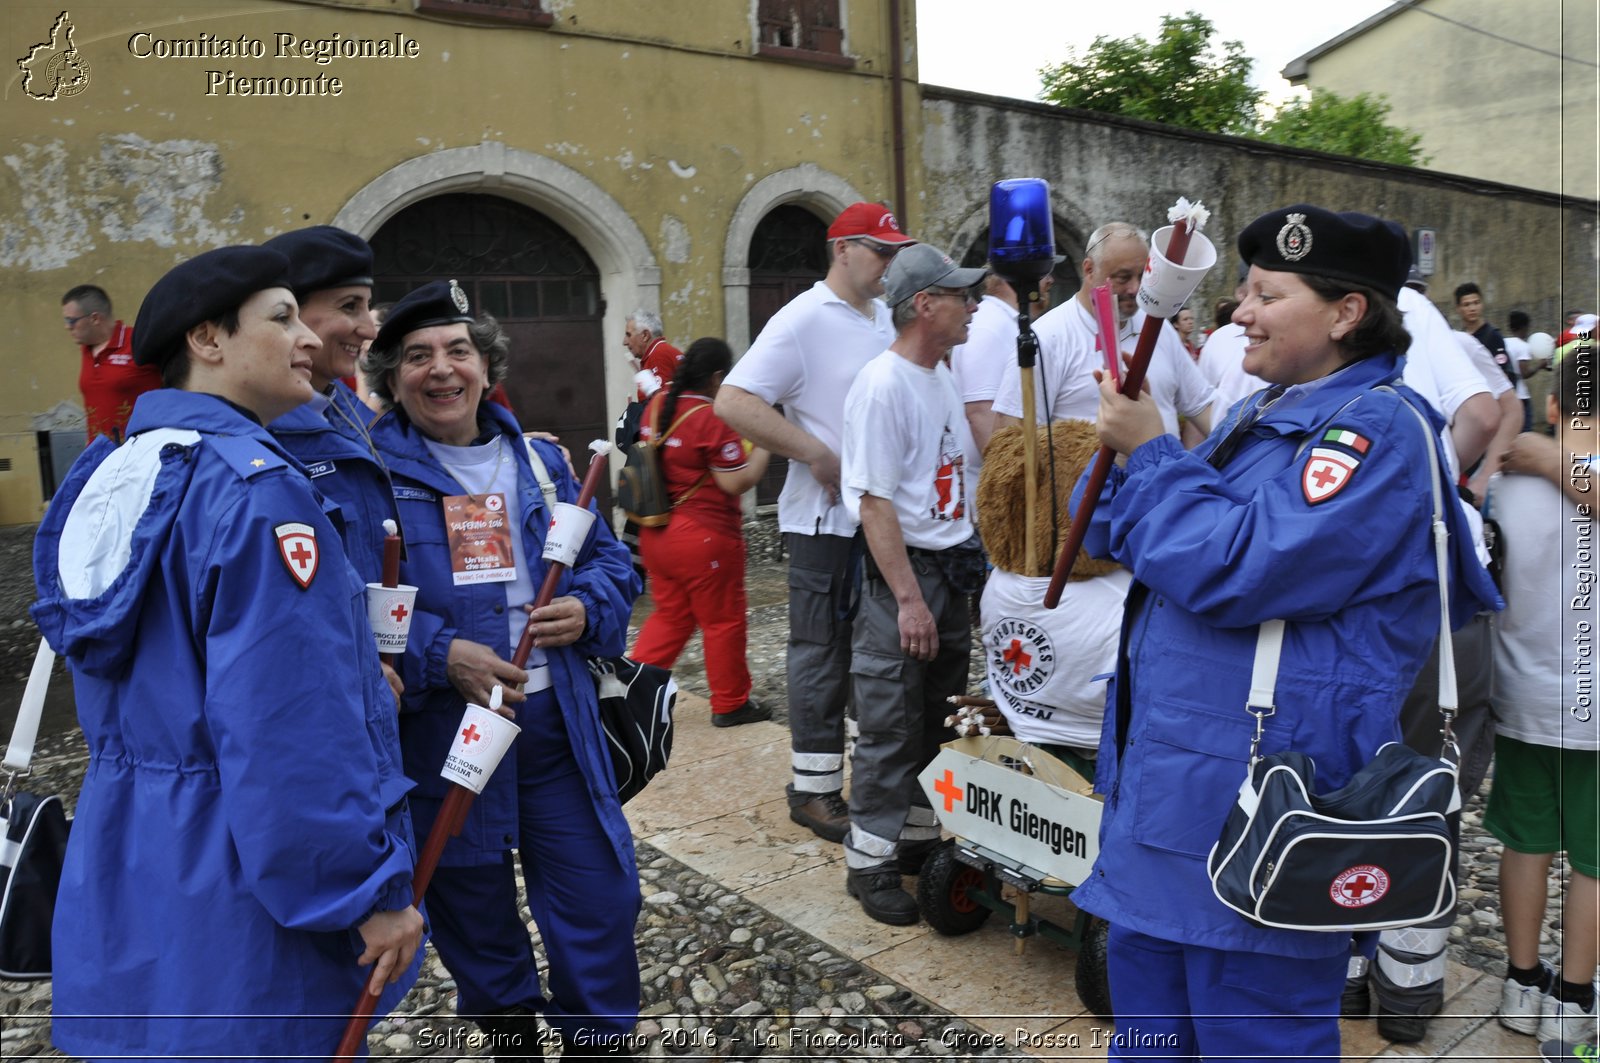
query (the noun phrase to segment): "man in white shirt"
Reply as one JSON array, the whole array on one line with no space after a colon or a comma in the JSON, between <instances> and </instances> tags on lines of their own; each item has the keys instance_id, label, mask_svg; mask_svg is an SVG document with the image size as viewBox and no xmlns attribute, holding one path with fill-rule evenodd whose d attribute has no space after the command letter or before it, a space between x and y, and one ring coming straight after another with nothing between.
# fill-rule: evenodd
<instances>
[{"instance_id":1,"label":"man in white shirt","mask_svg":"<svg viewBox=\"0 0 1600 1063\"><path fill-rule=\"evenodd\" d=\"M916 242L901 232L893 214L881 204L857 203L843 210L827 231L831 262L827 276L776 313L724 381L715 399L715 414L754 443L791 459L779 503L779 524L790 560L787 682L793 780L788 789L791 818L829 841L842 842L850 827L842 795L845 709L849 693L851 622L861 548L857 519L839 500L840 450L845 396L860 369L894 340L889 311L880 299L884 274L896 252Z\"/></svg>"},{"instance_id":2,"label":"man in white shirt","mask_svg":"<svg viewBox=\"0 0 1600 1063\"><path fill-rule=\"evenodd\" d=\"M1230 322L1215 329L1204 344L1197 363L1202 375L1215 390L1211 411L1212 427L1219 425L1230 409L1241 399L1267 386L1266 382L1244 370L1242 366L1246 344L1243 326ZM1234 295L1236 302L1242 303L1247 294L1248 263L1241 260L1238 283Z\"/></svg>"},{"instance_id":3,"label":"man in white shirt","mask_svg":"<svg viewBox=\"0 0 1600 1063\"><path fill-rule=\"evenodd\" d=\"M860 517L868 554L852 649L852 695L860 730L852 755L851 826L846 844L847 888L871 918L890 924L914 924L920 915L917 901L901 887L901 871L915 869L940 837L937 819L915 777L939 752L949 697L965 690L971 649L969 598L978 588L985 563L970 520L971 485L964 469L974 446L953 378L944 361L952 345L966 339L975 301L968 290L983 277L983 269L963 269L933 246L917 245L898 254L885 279L896 335L893 344L861 369L845 401L841 483L846 506Z\"/></svg>"},{"instance_id":4,"label":"man in white shirt","mask_svg":"<svg viewBox=\"0 0 1600 1063\"><path fill-rule=\"evenodd\" d=\"M1011 284L997 274L990 273L984 280L985 292L969 327L967 341L951 349L949 363L965 408L968 422L976 448L968 464L969 481L975 485L981 472L982 454L994 430L993 403L1006 367L1016 362L1019 331L1018 295ZM1030 303L1031 316L1036 319L1049 308L1054 278L1047 274L1038 284L1039 299Z\"/></svg>"},{"instance_id":5,"label":"man in white shirt","mask_svg":"<svg viewBox=\"0 0 1600 1063\"><path fill-rule=\"evenodd\" d=\"M1075 297L1040 318L1035 329L1040 342L1034 380L1039 417L1095 419L1100 399L1093 371L1106 365L1106 357L1099 347L1099 328L1093 312L1093 288L1109 281L1115 300L1120 355L1131 355L1146 314L1137 308L1137 295L1149 249L1142 232L1127 223L1115 222L1101 226L1091 235L1082 264L1083 283ZM1179 416L1186 418L1181 438L1190 446L1209 434L1212 391L1170 324L1163 325L1145 380L1161 412L1168 432L1180 436ZM1014 359L1006 369L993 404L996 429L1019 421L1022 413L1020 374Z\"/></svg>"}]
</instances>

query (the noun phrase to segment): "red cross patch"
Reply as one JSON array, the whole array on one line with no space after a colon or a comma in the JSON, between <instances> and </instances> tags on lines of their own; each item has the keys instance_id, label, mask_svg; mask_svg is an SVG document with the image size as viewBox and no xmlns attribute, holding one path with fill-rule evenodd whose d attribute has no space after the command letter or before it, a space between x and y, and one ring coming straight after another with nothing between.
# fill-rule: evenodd
<instances>
[{"instance_id":1,"label":"red cross patch","mask_svg":"<svg viewBox=\"0 0 1600 1063\"><path fill-rule=\"evenodd\" d=\"M313 527L303 523L289 522L275 526L273 532L276 537L279 554L291 576L302 589L308 589L317 572L320 561L320 554Z\"/></svg>"},{"instance_id":2,"label":"red cross patch","mask_svg":"<svg viewBox=\"0 0 1600 1063\"><path fill-rule=\"evenodd\" d=\"M1303 496L1308 504L1314 505L1327 501L1339 493L1349 483L1360 463L1359 458L1331 448L1315 447L1303 471L1302 482Z\"/></svg>"},{"instance_id":3,"label":"red cross patch","mask_svg":"<svg viewBox=\"0 0 1600 1063\"><path fill-rule=\"evenodd\" d=\"M1330 887L1330 897L1338 905L1349 908L1363 907L1376 902L1389 892L1390 878L1386 871L1374 865L1357 865L1345 870L1334 879Z\"/></svg>"}]
</instances>

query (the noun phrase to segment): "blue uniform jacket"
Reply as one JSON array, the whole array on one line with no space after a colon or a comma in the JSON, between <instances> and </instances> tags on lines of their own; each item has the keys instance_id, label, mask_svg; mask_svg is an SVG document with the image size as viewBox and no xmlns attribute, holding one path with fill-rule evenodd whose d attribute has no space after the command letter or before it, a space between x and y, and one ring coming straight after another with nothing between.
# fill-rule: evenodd
<instances>
[{"instance_id":1,"label":"blue uniform jacket","mask_svg":"<svg viewBox=\"0 0 1600 1063\"><path fill-rule=\"evenodd\" d=\"M1399 739L1398 710L1440 630L1428 448L1440 448L1436 432L1426 435L1400 396L1425 412L1436 430L1442 423L1426 402L1399 383L1400 359L1386 354L1345 366L1297 403L1283 402L1267 409L1220 471L1204 460L1262 393L1245 400L1193 454L1165 435L1138 447L1106 483L1085 546L1126 565L1137 579L1127 598L1117 672L1109 693L1096 788L1105 794L1099 859L1073 902L1117 925L1181 943L1286 956L1326 957L1349 949L1348 935L1255 928L1214 898L1204 863L1242 783L1255 720L1244 712L1259 622L1275 618L1288 620L1276 691L1276 714L1267 721L1261 752L1295 749L1314 758L1320 792L1340 787L1388 741ZM1457 625L1501 600L1477 558L1457 499L1446 481L1443 507L1451 538L1451 590ZM1313 505L1306 484L1317 482L1318 446L1353 468L1342 488ZM1332 442L1323 437L1332 428L1345 430Z\"/></svg>"},{"instance_id":2,"label":"blue uniform jacket","mask_svg":"<svg viewBox=\"0 0 1600 1063\"><path fill-rule=\"evenodd\" d=\"M54 934L54 1040L76 1057L328 1055L364 983L356 926L375 910L407 906L414 859L394 708L366 621L363 584L346 560L338 533L302 470L259 425L216 396L160 389L138 399L122 447L101 439L79 458L50 507L35 542L36 620L50 643L69 663L90 758L63 871ZM378 1004L379 1016L394 1006L416 978L418 963Z\"/></svg>"},{"instance_id":3,"label":"blue uniform jacket","mask_svg":"<svg viewBox=\"0 0 1600 1063\"><path fill-rule=\"evenodd\" d=\"M384 533L381 522L386 519L399 520L387 470L363 430L374 415L342 381L333 382L330 408L319 410L310 402L274 420L267 428L287 451L304 465L316 489L339 505L343 521L346 552L364 582L381 582Z\"/></svg>"},{"instance_id":4,"label":"blue uniform jacket","mask_svg":"<svg viewBox=\"0 0 1600 1063\"><path fill-rule=\"evenodd\" d=\"M400 671L405 685L400 733L407 773L419 783L412 805L418 836L425 837L449 784L439 773L463 714L465 701L446 676L448 644L457 637L489 646L506 661L512 654L503 583L453 585L442 498L466 492L429 453L423 437L399 408L380 416L371 426L373 438L389 467L407 539L401 582L419 587L415 613ZM572 646L545 651L578 761L601 821L622 867L634 867L632 835L617 799L605 738L599 724L596 688L584 657L623 655L631 609L640 587L626 551L602 518L596 522L573 568L564 573L556 594L577 597L586 608L588 628ZM448 843L440 862L445 866L493 864L518 843L517 758L509 752L471 807L462 832ZM526 457L520 430L511 414L493 403L484 403L479 414L507 438L518 465L523 539L535 590L542 584L546 567L541 555L550 515ZM580 486L565 470L566 460L554 444L535 442L563 502L575 502ZM540 741L542 736L524 732L515 741Z\"/></svg>"}]
</instances>

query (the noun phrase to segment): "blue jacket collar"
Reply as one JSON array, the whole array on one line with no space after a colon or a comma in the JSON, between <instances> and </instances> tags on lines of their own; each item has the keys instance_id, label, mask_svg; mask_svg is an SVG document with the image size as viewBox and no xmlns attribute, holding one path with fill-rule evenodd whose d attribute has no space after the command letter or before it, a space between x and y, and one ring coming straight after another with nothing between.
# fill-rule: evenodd
<instances>
[{"instance_id":1,"label":"blue jacket collar","mask_svg":"<svg viewBox=\"0 0 1600 1063\"><path fill-rule=\"evenodd\" d=\"M1280 435L1292 435L1307 432L1319 426L1360 393L1382 385L1396 385L1400 383L1404 359L1389 352L1352 362L1317 382L1301 396L1296 395L1297 387L1291 387L1273 407L1264 412L1259 423L1260 427Z\"/></svg>"}]
</instances>

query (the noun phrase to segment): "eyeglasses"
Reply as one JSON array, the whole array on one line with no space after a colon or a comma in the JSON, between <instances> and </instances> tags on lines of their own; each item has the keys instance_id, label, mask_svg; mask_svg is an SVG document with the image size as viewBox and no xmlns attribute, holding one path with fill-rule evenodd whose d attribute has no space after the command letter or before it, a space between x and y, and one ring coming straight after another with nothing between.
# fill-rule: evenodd
<instances>
[{"instance_id":1,"label":"eyeglasses","mask_svg":"<svg viewBox=\"0 0 1600 1063\"><path fill-rule=\"evenodd\" d=\"M966 302L974 303L978 301L970 290L953 291L932 289L927 289L922 293L934 297L948 297L959 298Z\"/></svg>"},{"instance_id":2,"label":"eyeglasses","mask_svg":"<svg viewBox=\"0 0 1600 1063\"><path fill-rule=\"evenodd\" d=\"M884 244L865 238L853 238L851 242L867 248L883 259L891 259L901 250L902 244Z\"/></svg>"},{"instance_id":3,"label":"eyeglasses","mask_svg":"<svg viewBox=\"0 0 1600 1063\"><path fill-rule=\"evenodd\" d=\"M64 316L63 319L67 328L72 328L80 321L88 317L94 316L94 312L82 314L75 316Z\"/></svg>"}]
</instances>

